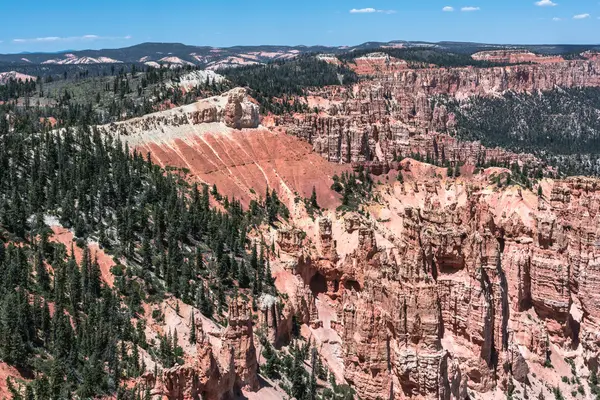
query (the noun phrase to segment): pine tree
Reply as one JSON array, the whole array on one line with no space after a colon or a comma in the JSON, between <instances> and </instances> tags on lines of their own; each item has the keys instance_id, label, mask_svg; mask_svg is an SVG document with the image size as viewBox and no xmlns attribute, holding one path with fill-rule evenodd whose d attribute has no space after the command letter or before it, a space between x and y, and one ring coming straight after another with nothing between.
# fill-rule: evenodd
<instances>
[{"instance_id":1,"label":"pine tree","mask_svg":"<svg viewBox=\"0 0 600 400\"><path fill-rule=\"evenodd\" d=\"M196 344L197 339L196 334L196 326L195 317L193 313L193 311L190 317L190 333L189 340L191 344Z\"/></svg>"},{"instance_id":2,"label":"pine tree","mask_svg":"<svg viewBox=\"0 0 600 400\"><path fill-rule=\"evenodd\" d=\"M397 177L398 182L402 184L403 182L404 184L404 179L403 175L401 171L399 171Z\"/></svg>"},{"instance_id":3,"label":"pine tree","mask_svg":"<svg viewBox=\"0 0 600 400\"><path fill-rule=\"evenodd\" d=\"M311 371L310 378L308 382L308 386L306 396L305 398L308 400L316 400L317 396L317 381L316 377L317 367L317 362L318 354L316 349L312 349Z\"/></svg>"},{"instance_id":4,"label":"pine tree","mask_svg":"<svg viewBox=\"0 0 600 400\"><path fill-rule=\"evenodd\" d=\"M140 375L142 371L141 370L139 353L138 346L134 344L133 346L131 358L132 366L132 377L136 377Z\"/></svg>"},{"instance_id":5,"label":"pine tree","mask_svg":"<svg viewBox=\"0 0 600 400\"><path fill-rule=\"evenodd\" d=\"M200 283L198 290L197 300L198 306L202 314L209 318L211 318L213 314L213 307L211 302L205 292L205 288L203 283Z\"/></svg>"},{"instance_id":6,"label":"pine tree","mask_svg":"<svg viewBox=\"0 0 600 400\"><path fill-rule=\"evenodd\" d=\"M304 367L304 362L300 352L295 352L292 367L290 371L289 377L292 385L291 390L291 395L297 399L304 399L308 388L307 381L306 377L307 373Z\"/></svg>"},{"instance_id":7,"label":"pine tree","mask_svg":"<svg viewBox=\"0 0 600 400\"><path fill-rule=\"evenodd\" d=\"M260 294L263 288L265 269L264 247L265 246L261 245L260 254L257 266L257 288Z\"/></svg>"},{"instance_id":8,"label":"pine tree","mask_svg":"<svg viewBox=\"0 0 600 400\"><path fill-rule=\"evenodd\" d=\"M172 345L174 357L174 362L179 363L184 354L182 349L179 345L179 343L177 329L175 329L174 332Z\"/></svg>"},{"instance_id":9,"label":"pine tree","mask_svg":"<svg viewBox=\"0 0 600 400\"><path fill-rule=\"evenodd\" d=\"M265 364L262 368L266 376L272 379L275 379L279 377L279 372L280 367L279 363L279 359L271 344L267 339L264 343L264 346L262 354L265 360Z\"/></svg>"},{"instance_id":10,"label":"pine tree","mask_svg":"<svg viewBox=\"0 0 600 400\"><path fill-rule=\"evenodd\" d=\"M274 289L275 287L275 281L272 275L272 274L270 266L270 261L268 260L266 261L265 280L265 285L270 289Z\"/></svg>"},{"instance_id":11,"label":"pine tree","mask_svg":"<svg viewBox=\"0 0 600 400\"><path fill-rule=\"evenodd\" d=\"M316 190L315 186L313 186L312 191L310 202L311 206L316 209L319 209L319 206L317 201L317 197Z\"/></svg>"},{"instance_id":12,"label":"pine tree","mask_svg":"<svg viewBox=\"0 0 600 400\"><path fill-rule=\"evenodd\" d=\"M48 273L44 264L44 258L41 249L37 251L36 262L36 270L37 282L42 292L48 292L50 285L50 279Z\"/></svg>"},{"instance_id":13,"label":"pine tree","mask_svg":"<svg viewBox=\"0 0 600 400\"><path fill-rule=\"evenodd\" d=\"M249 288L250 282L250 277L249 277L245 262L242 260L240 266L239 264L238 272L238 276L237 278L239 287L242 288Z\"/></svg>"}]
</instances>

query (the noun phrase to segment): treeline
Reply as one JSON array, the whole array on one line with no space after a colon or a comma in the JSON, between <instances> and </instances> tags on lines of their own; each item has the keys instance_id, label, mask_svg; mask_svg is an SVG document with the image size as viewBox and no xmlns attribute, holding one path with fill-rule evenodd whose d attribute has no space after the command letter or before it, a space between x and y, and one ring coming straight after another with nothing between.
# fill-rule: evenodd
<instances>
[{"instance_id":1,"label":"treeline","mask_svg":"<svg viewBox=\"0 0 600 400\"><path fill-rule=\"evenodd\" d=\"M263 113L270 112L277 114L293 111L306 111L300 103L289 100L294 96L301 96L305 93L305 89L311 87L322 87L332 85L344 85L356 82L358 78L354 72L345 66L336 66L320 60L313 56L306 55L293 60L277 61L264 65L255 65L228 69L222 72L227 78L237 86L248 87L252 89L254 97L260 102Z\"/></svg>"},{"instance_id":2,"label":"treeline","mask_svg":"<svg viewBox=\"0 0 600 400\"><path fill-rule=\"evenodd\" d=\"M4 340L0 347L0 359L38 377L21 391L17 382L10 381L14 396L55 399L70 398L74 394L84 398L121 391L120 382L145 371L140 349L146 349L152 358L166 366L178 362L180 351L171 333L159 343L147 342L143 335L142 302L160 302L167 293L197 307L206 315L220 321L228 298L238 293L256 300L263 293L276 294L268 260L272 254L272 243L250 243L247 232L260 224L276 222L290 213L274 191L267 190L264 200L255 202L245 211L239 201L222 196L217 189L188 184L182 171L166 171L153 164L149 157L133 152L125 145L86 126L68 129L61 133L36 133L31 119L23 118L19 131L0 130L0 334ZM45 221L52 217L75 233L77 246L82 247L85 255L79 265L63 246L49 243L50 232ZM115 288L111 289L102 282L98 263L85 248L88 240L96 240L105 251L127 264L114 266ZM213 200L221 203L218 209L210 205Z\"/></svg>"},{"instance_id":3,"label":"treeline","mask_svg":"<svg viewBox=\"0 0 600 400\"><path fill-rule=\"evenodd\" d=\"M518 153L531 153L558 167L562 174L572 175L577 174L600 175L600 88L585 88L559 89L539 93L527 94L508 93L500 97L474 97L463 102L449 101L450 110L457 116L456 134L462 139L480 141L487 147L502 147Z\"/></svg>"},{"instance_id":4,"label":"treeline","mask_svg":"<svg viewBox=\"0 0 600 400\"><path fill-rule=\"evenodd\" d=\"M117 67L113 65L104 76L99 77L91 75L89 70L78 70L76 75L67 75L55 78L51 76L44 78L40 77L34 82L14 82L0 88L0 101L7 101L1 108L13 117L19 119L19 114L44 121L51 117L56 122L55 127L105 124L135 117L158 111L162 107L179 106L192 103L198 99L220 94L232 88L228 82L216 82L210 79L200 82L192 90L183 90L176 85L183 76L197 70L191 66L177 69L130 66Z\"/></svg>"},{"instance_id":5,"label":"treeline","mask_svg":"<svg viewBox=\"0 0 600 400\"><path fill-rule=\"evenodd\" d=\"M37 86L35 80L24 80L11 78L4 84L0 84L0 101L4 102L10 100L17 99L21 97L31 96L35 91Z\"/></svg>"}]
</instances>

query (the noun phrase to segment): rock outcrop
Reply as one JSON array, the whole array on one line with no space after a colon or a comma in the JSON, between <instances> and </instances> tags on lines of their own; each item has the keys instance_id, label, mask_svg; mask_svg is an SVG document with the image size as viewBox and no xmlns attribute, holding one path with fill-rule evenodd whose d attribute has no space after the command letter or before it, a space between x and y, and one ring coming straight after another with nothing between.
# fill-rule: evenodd
<instances>
[{"instance_id":1,"label":"rock outcrop","mask_svg":"<svg viewBox=\"0 0 600 400\"><path fill-rule=\"evenodd\" d=\"M542 382L569 392L560 376L570 370L564 359L574 360L581 381L598 365L600 354L600 252L600 180L585 178L540 181L540 195L517 185L498 187L493 177L511 171L493 167L475 174L472 165L491 160L537 162L536 158L458 141L442 132L453 124L453 117L432 96L443 94L459 97L548 89L558 86L600 85L599 65L590 60L484 69L474 68L405 70L384 74L350 88L325 88L306 100L323 104L318 113L270 117L271 130L235 130L253 125L251 107L239 91L196 107L191 114L184 111L167 112L163 120L139 121L139 131L124 137L137 149L148 151L162 164L194 169L194 176L239 199L256 187L259 194L275 181L291 210L289 223L263 233L276 248L272 261L278 290L286 294L285 301L265 295L258 302L257 328L278 347L288 341L294 316L305 334L319 342L326 363L365 400L417 398L438 399L476 398L506 389L512 380L549 396ZM227 398L243 387L256 388L256 356L251 315L236 302L230 310L230 325L223 334L221 348L202 345L194 362L165 372L160 393L171 399ZM366 165L381 175L369 201L361 205L361 212L335 212L335 205L310 219L294 192L309 193L314 180L320 204L329 192L330 176L340 170L325 162L317 163L308 150L290 155L287 159L259 157L264 146L277 156L288 146L301 146L302 141L285 136L284 130L303 139L330 162ZM411 160L394 161L418 153L435 161L466 162L467 173L457 179L447 177L447 169ZM294 162L299 171L318 169L318 175L300 174L287 164ZM396 182L397 170L403 172L403 182Z\"/></svg>"},{"instance_id":2,"label":"rock outcrop","mask_svg":"<svg viewBox=\"0 0 600 400\"><path fill-rule=\"evenodd\" d=\"M410 65L405 61L392 57L385 53L372 53L361 57L355 58L353 62L350 66L358 75L380 76L408 69Z\"/></svg>"},{"instance_id":3,"label":"rock outcrop","mask_svg":"<svg viewBox=\"0 0 600 400\"><path fill-rule=\"evenodd\" d=\"M251 101L245 89L241 88L235 88L221 95L201 100L195 103L146 115L121 122L99 127L102 132L113 134L121 134L132 137L131 141L135 141L149 132L159 130L163 135L168 136L164 131L163 126L198 126L204 124L218 123L223 125L222 129L226 128L241 129L258 128L260 122L258 106Z\"/></svg>"},{"instance_id":4,"label":"rock outcrop","mask_svg":"<svg viewBox=\"0 0 600 400\"><path fill-rule=\"evenodd\" d=\"M497 390L506 390L509 377L528 386L548 381L554 386L561 386L560 373L542 365L564 358L566 354L578 360L578 373L585 375L597 365L600 351L596 338L600 320L600 297L597 290L600 279L597 220L600 216L600 180L582 178L542 182L542 197L516 186L498 188L489 181L491 170L467 179L439 179L440 173L429 173L430 166L410 160L410 167L405 164L404 184L382 185L375 191L381 202L366 207L367 216L331 214L313 223L317 233L310 275L300 261L297 265L297 274L313 291L326 296L335 307L336 316L331 324L341 337L344 378L363 399L420 397L425 398L457 399Z\"/></svg>"},{"instance_id":5,"label":"rock outcrop","mask_svg":"<svg viewBox=\"0 0 600 400\"><path fill-rule=\"evenodd\" d=\"M25 81L30 81L34 82L38 79L34 76L29 75L21 73L14 71L9 71L7 72L0 72L0 85L4 85L11 81L11 80L18 81L27 82Z\"/></svg>"},{"instance_id":6,"label":"rock outcrop","mask_svg":"<svg viewBox=\"0 0 600 400\"><path fill-rule=\"evenodd\" d=\"M257 128L260 122L258 106L250 101L248 97L245 89L239 88L231 90L227 94L227 104L224 110L224 121L227 126L235 129L252 128Z\"/></svg>"},{"instance_id":7,"label":"rock outcrop","mask_svg":"<svg viewBox=\"0 0 600 400\"><path fill-rule=\"evenodd\" d=\"M156 396L170 400L195 400L199 399L216 400L232 399L243 390L255 391L259 388L257 355L254 343L252 315L247 305L235 299L229 306L228 325L221 335L220 340L220 349L215 349L199 324L197 328L196 357L192 360L164 371L161 378L157 379L153 374L146 374L143 378L144 384L152 388L151 393Z\"/></svg>"},{"instance_id":8,"label":"rock outcrop","mask_svg":"<svg viewBox=\"0 0 600 400\"><path fill-rule=\"evenodd\" d=\"M472 58L476 60L500 63L516 64L521 63L557 63L565 61L562 56L555 56L536 54L527 50L520 50L517 49L513 50L498 50L478 52L472 55Z\"/></svg>"},{"instance_id":9,"label":"rock outcrop","mask_svg":"<svg viewBox=\"0 0 600 400\"><path fill-rule=\"evenodd\" d=\"M238 389L245 388L251 390L257 390L259 386L257 373L258 369L257 356L254 342L252 314L247 304L243 303L236 299L229 306L228 325L222 336L223 342L222 352L226 358L232 352L235 368L236 379L234 386Z\"/></svg>"},{"instance_id":10,"label":"rock outcrop","mask_svg":"<svg viewBox=\"0 0 600 400\"><path fill-rule=\"evenodd\" d=\"M462 100L474 96L489 96L502 94L508 91L529 92L548 90L558 87L568 88L573 87L600 86L600 63L590 60L583 60L533 64L526 64L489 68L433 68L389 70L383 67L392 65L382 56L364 59L360 65L370 65L377 61L381 64L378 69L382 73L372 74L372 79L362 81L349 88L326 88L314 91L308 101L311 111L315 106L322 111L318 114L299 114L274 118L273 125L286 127L287 132L310 142L315 151L330 161L343 163L371 161L375 160L387 162L393 159L395 155L408 155L415 153L440 161L462 162L513 161L520 157L501 149L484 149L478 142L459 142L445 134L451 132L456 125L455 117L438 97L442 95Z\"/></svg>"}]
</instances>

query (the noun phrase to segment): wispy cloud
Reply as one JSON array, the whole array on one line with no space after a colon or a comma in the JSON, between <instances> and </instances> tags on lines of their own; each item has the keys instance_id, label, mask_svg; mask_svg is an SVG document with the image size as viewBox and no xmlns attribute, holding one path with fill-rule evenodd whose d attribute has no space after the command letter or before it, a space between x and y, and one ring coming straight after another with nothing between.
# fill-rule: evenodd
<instances>
[{"instance_id":1,"label":"wispy cloud","mask_svg":"<svg viewBox=\"0 0 600 400\"><path fill-rule=\"evenodd\" d=\"M446 6L442 8L442 11L447 12L453 12L454 10L455 9L451 6Z\"/></svg>"},{"instance_id":2,"label":"wispy cloud","mask_svg":"<svg viewBox=\"0 0 600 400\"><path fill-rule=\"evenodd\" d=\"M470 12L479 11L480 9L480 7L468 6L466 7L462 7L461 10L463 12Z\"/></svg>"},{"instance_id":3,"label":"wispy cloud","mask_svg":"<svg viewBox=\"0 0 600 400\"><path fill-rule=\"evenodd\" d=\"M349 12L352 14L376 13L393 14L397 12L394 10L384 10L372 8L363 8L361 9L351 9Z\"/></svg>"},{"instance_id":4,"label":"wispy cloud","mask_svg":"<svg viewBox=\"0 0 600 400\"><path fill-rule=\"evenodd\" d=\"M553 6L557 6L557 3L556 3L551 0L540 0L536 2L535 3L536 6L544 7Z\"/></svg>"},{"instance_id":5,"label":"wispy cloud","mask_svg":"<svg viewBox=\"0 0 600 400\"><path fill-rule=\"evenodd\" d=\"M558 17L555 17L551 19L554 21L562 21L562 19Z\"/></svg>"},{"instance_id":6,"label":"wispy cloud","mask_svg":"<svg viewBox=\"0 0 600 400\"><path fill-rule=\"evenodd\" d=\"M79 36L63 37L51 36L47 37L27 38L19 38L13 39L13 43L36 43L59 42L69 42L84 41L107 40L120 40L124 39L127 40L131 39L131 36L120 37L118 36L114 37L110 36L101 36L88 34L88 35Z\"/></svg>"},{"instance_id":7,"label":"wispy cloud","mask_svg":"<svg viewBox=\"0 0 600 400\"><path fill-rule=\"evenodd\" d=\"M580 20L583 19L587 19L591 17L589 13L585 13L583 14L574 15L573 18L574 19Z\"/></svg>"}]
</instances>

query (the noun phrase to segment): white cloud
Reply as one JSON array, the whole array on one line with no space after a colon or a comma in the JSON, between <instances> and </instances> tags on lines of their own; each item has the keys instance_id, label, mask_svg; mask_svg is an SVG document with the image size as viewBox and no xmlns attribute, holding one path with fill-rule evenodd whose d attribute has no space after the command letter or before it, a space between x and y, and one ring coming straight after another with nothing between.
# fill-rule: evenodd
<instances>
[{"instance_id":1,"label":"white cloud","mask_svg":"<svg viewBox=\"0 0 600 400\"><path fill-rule=\"evenodd\" d=\"M376 13L393 14L397 12L394 10L383 10L372 8L363 8L361 9L352 9L351 8L350 13L355 14L372 13Z\"/></svg>"},{"instance_id":2,"label":"white cloud","mask_svg":"<svg viewBox=\"0 0 600 400\"><path fill-rule=\"evenodd\" d=\"M551 20L556 21L562 21L562 19L558 17L555 17Z\"/></svg>"},{"instance_id":3,"label":"white cloud","mask_svg":"<svg viewBox=\"0 0 600 400\"><path fill-rule=\"evenodd\" d=\"M540 0L534 3L536 4L534 5L542 7L552 6L556 6L558 4L556 3L555 3L551 0Z\"/></svg>"},{"instance_id":4,"label":"white cloud","mask_svg":"<svg viewBox=\"0 0 600 400\"><path fill-rule=\"evenodd\" d=\"M442 11L447 12L453 12L454 10L454 8L450 6L447 6L443 7Z\"/></svg>"},{"instance_id":5,"label":"white cloud","mask_svg":"<svg viewBox=\"0 0 600 400\"><path fill-rule=\"evenodd\" d=\"M59 41L62 39L59 37L39 37L41 38L25 39L15 39L12 41L20 43L27 42L50 42Z\"/></svg>"},{"instance_id":6,"label":"white cloud","mask_svg":"<svg viewBox=\"0 0 600 400\"><path fill-rule=\"evenodd\" d=\"M89 35L66 37L49 37L27 38L19 38L13 39L13 43L33 43L56 42L68 42L83 41L106 40L110 40L131 39L131 36L119 37L113 37L93 35L87 34Z\"/></svg>"},{"instance_id":7,"label":"white cloud","mask_svg":"<svg viewBox=\"0 0 600 400\"><path fill-rule=\"evenodd\" d=\"M468 7L462 7L461 10L463 12L470 12L479 11L480 9L480 7L466 6Z\"/></svg>"},{"instance_id":8,"label":"white cloud","mask_svg":"<svg viewBox=\"0 0 600 400\"><path fill-rule=\"evenodd\" d=\"M583 13L585 14L581 14L575 15L574 14L573 19L579 19L577 20L590 18L590 13Z\"/></svg>"}]
</instances>

